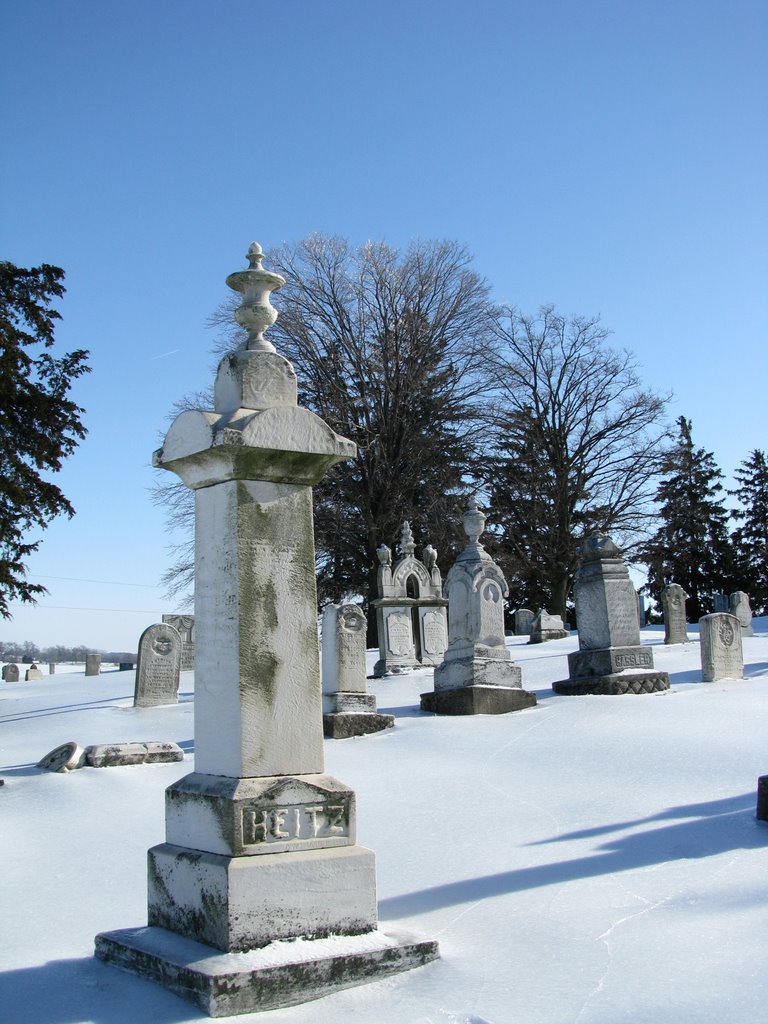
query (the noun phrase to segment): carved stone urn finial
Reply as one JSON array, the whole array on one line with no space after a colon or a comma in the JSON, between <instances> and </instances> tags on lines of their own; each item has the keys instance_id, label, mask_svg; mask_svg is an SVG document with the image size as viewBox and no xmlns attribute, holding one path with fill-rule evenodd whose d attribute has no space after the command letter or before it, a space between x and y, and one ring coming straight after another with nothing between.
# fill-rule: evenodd
<instances>
[{"instance_id":1,"label":"carved stone urn finial","mask_svg":"<svg viewBox=\"0 0 768 1024\"><path fill-rule=\"evenodd\" d=\"M474 495L469 501L467 510L463 516L463 527L472 545L477 545L480 537L485 530L486 517L480 509Z\"/></svg>"},{"instance_id":2,"label":"carved stone urn finial","mask_svg":"<svg viewBox=\"0 0 768 1024\"><path fill-rule=\"evenodd\" d=\"M242 303L235 312L235 320L248 331L248 341L241 347L248 351L276 352L274 345L264 337L264 332L277 320L278 312L270 303L270 293L282 287L286 282L282 276L264 269L261 265L264 255L260 243L252 242L246 255L249 263L248 269L230 274L226 280L227 285L234 290L241 293L243 297Z\"/></svg>"},{"instance_id":3,"label":"carved stone urn finial","mask_svg":"<svg viewBox=\"0 0 768 1024\"><path fill-rule=\"evenodd\" d=\"M415 545L413 535L408 521L406 520L403 524L400 545L400 552L402 556L413 556L415 551Z\"/></svg>"}]
</instances>

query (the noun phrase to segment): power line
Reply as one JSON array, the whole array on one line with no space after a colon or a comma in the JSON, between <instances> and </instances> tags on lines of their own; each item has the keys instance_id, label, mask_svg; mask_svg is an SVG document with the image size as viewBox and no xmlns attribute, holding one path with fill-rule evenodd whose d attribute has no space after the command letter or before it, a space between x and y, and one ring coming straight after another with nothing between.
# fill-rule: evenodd
<instances>
[{"instance_id":1,"label":"power line","mask_svg":"<svg viewBox=\"0 0 768 1024\"><path fill-rule=\"evenodd\" d=\"M111 581L87 579L76 578L46 575L33 573L30 573L29 576L41 579L48 579L109 585L113 585L135 587L151 589L156 589L155 585L122 582L120 581Z\"/></svg>"},{"instance_id":2,"label":"power line","mask_svg":"<svg viewBox=\"0 0 768 1024\"><path fill-rule=\"evenodd\" d=\"M56 606L45 604L36 604L40 610L71 610L95 612L122 613L148 614L155 615L159 614L157 609L148 610L134 609L119 609L80 607L72 606Z\"/></svg>"}]
</instances>

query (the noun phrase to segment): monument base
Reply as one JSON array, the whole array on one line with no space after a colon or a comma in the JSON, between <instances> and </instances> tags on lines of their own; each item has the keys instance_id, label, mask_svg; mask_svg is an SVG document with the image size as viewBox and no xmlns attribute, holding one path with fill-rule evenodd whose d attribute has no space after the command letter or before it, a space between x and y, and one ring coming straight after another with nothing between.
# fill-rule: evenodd
<instances>
[{"instance_id":1,"label":"monument base","mask_svg":"<svg viewBox=\"0 0 768 1024\"><path fill-rule=\"evenodd\" d=\"M404 663L393 663L389 660L381 659L375 663L372 674L372 678L383 678L390 675L408 674L421 667L419 663L415 661Z\"/></svg>"},{"instance_id":2,"label":"monument base","mask_svg":"<svg viewBox=\"0 0 768 1024\"><path fill-rule=\"evenodd\" d=\"M571 634L569 630L563 629L544 629L534 634L530 634L529 644L536 644L554 640L568 638Z\"/></svg>"},{"instance_id":3,"label":"monument base","mask_svg":"<svg viewBox=\"0 0 768 1024\"><path fill-rule=\"evenodd\" d=\"M326 738L342 739L374 733L392 727L394 723L394 715L366 712L349 712L347 713L332 713L323 715L323 731Z\"/></svg>"},{"instance_id":4,"label":"monument base","mask_svg":"<svg viewBox=\"0 0 768 1024\"><path fill-rule=\"evenodd\" d=\"M235 954L227 953L158 927L145 927L108 932L95 936L95 957L135 975L154 981L195 1004L211 1017L220 1017L280 1008L322 997L336 991L421 966L439 957L438 943L401 935L388 935L376 930L357 936L273 943L261 949Z\"/></svg>"},{"instance_id":5,"label":"monument base","mask_svg":"<svg viewBox=\"0 0 768 1024\"><path fill-rule=\"evenodd\" d=\"M652 693L668 690L670 686L667 672L655 671L624 672L563 680L552 683L552 689L557 695L614 695Z\"/></svg>"},{"instance_id":6,"label":"monument base","mask_svg":"<svg viewBox=\"0 0 768 1024\"><path fill-rule=\"evenodd\" d=\"M505 714L533 706L537 703L536 695L518 687L507 687L492 685L476 685L447 690L438 690L421 694L421 710L438 714L449 715Z\"/></svg>"},{"instance_id":7,"label":"monument base","mask_svg":"<svg viewBox=\"0 0 768 1024\"><path fill-rule=\"evenodd\" d=\"M756 817L759 820L768 821L768 775L758 777L757 788L757 794Z\"/></svg>"}]
</instances>

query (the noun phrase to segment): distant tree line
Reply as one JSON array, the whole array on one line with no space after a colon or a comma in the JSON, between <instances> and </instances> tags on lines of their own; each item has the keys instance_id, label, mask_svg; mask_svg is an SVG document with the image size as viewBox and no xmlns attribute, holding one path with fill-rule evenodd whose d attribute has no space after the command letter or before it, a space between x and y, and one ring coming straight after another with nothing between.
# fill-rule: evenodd
<instances>
[{"instance_id":1,"label":"distant tree line","mask_svg":"<svg viewBox=\"0 0 768 1024\"><path fill-rule=\"evenodd\" d=\"M380 242L353 248L344 238L316 236L268 252L267 265L287 278L274 300L280 314L268 337L293 362L299 381L299 401L357 444L357 458L333 467L313 492L319 603L362 597L365 606L376 596L376 549L382 542L396 550L403 519L409 519L417 544L437 547L441 566L447 569L464 543L460 515L474 493L489 513L484 543L503 568L510 587L510 607L542 607L567 616L582 538L596 528L611 534L633 563L648 566L648 591L657 601L664 585L674 579L688 590L692 618L711 609L711 593L742 588L750 593L755 611L767 606L765 454L755 450L739 471L738 508L728 509L713 456L692 447L690 422L681 417L676 430L668 421L669 393L658 393L643 383L634 355L608 346L609 331L596 318L563 315L550 305L531 315L492 303L489 284L476 273L466 248L453 241L418 241L402 252ZM162 482L155 496L166 507L178 559L164 580L176 596L193 584L192 496L181 484ZM230 296L211 320L223 329L220 352L234 347L242 340L232 315L238 300ZM207 395L180 402L180 408L205 405Z\"/></svg>"},{"instance_id":2,"label":"distant tree line","mask_svg":"<svg viewBox=\"0 0 768 1024\"><path fill-rule=\"evenodd\" d=\"M0 641L0 661L6 662L29 663L33 662L62 664L67 663L84 663L87 654L100 654L103 663L136 662L136 652L100 651L84 645L69 647L61 645L39 647L33 642Z\"/></svg>"}]
</instances>

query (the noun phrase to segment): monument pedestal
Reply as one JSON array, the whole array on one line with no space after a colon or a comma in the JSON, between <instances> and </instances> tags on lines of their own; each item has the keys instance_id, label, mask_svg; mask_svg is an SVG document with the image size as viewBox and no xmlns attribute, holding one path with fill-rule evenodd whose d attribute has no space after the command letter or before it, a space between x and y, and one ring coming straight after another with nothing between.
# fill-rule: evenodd
<instances>
[{"instance_id":1,"label":"monument pedestal","mask_svg":"<svg viewBox=\"0 0 768 1024\"><path fill-rule=\"evenodd\" d=\"M420 706L422 711L445 715L504 714L534 706L537 701L536 695L520 688L485 685L474 685L448 690L428 692L421 694Z\"/></svg>"},{"instance_id":2,"label":"monument pedestal","mask_svg":"<svg viewBox=\"0 0 768 1024\"><path fill-rule=\"evenodd\" d=\"M377 930L359 936L272 943L268 946L237 954L226 953L162 928L148 927L107 932L96 936L96 957L116 967L156 982L178 995L194 1003L212 1018L270 1010L297 1004L426 964L439 957L437 942L421 941L402 934L385 934Z\"/></svg>"},{"instance_id":3,"label":"monument pedestal","mask_svg":"<svg viewBox=\"0 0 768 1024\"><path fill-rule=\"evenodd\" d=\"M562 695L616 695L650 693L668 690L670 686L668 674L662 671L626 671L623 672L557 681L552 684L553 692Z\"/></svg>"}]
</instances>

